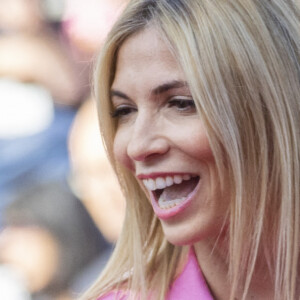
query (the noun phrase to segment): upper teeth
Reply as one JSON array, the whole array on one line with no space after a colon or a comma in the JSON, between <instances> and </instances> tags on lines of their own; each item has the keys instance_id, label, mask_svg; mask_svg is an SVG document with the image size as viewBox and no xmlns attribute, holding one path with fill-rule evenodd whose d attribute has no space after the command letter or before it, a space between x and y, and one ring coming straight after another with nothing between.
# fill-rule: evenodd
<instances>
[{"instance_id":1,"label":"upper teeth","mask_svg":"<svg viewBox=\"0 0 300 300\"><path fill-rule=\"evenodd\" d=\"M158 177L155 179L144 179L143 182L145 186L149 191L153 191L159 189L163 189L169 186L182 183L183 180L190 180L192 176L193 175L186 174L184 175L178 175L162 177Z\"/></svg>"}]
</instances>

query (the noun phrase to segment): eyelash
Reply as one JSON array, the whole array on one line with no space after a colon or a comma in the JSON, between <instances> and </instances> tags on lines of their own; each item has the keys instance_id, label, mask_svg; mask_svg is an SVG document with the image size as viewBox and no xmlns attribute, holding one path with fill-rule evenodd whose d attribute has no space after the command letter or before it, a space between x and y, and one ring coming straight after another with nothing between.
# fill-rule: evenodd
<instances>
[{"instance_id":1,"label":"eyelash","mask_svg":"<svg viewBox=\"0 0 300 300\"><path fill-rule=\"evenodd\" d=\"M194 110L195 108L195 103L193 99L183 99L177 98L179 99L171 99L168 103L170 108L171 107L175 106L180 111L186 111L192 109Z\"/></svg>"},{"instance_id":2,"label":"eyelash","mask_svg":"<svg viewBox=\"0 0 300 300\"><path fill-rule=\"evenodd\" d=\"M117 118L128 115L129 114L133 112L134 111L136 111L136 109L130 106L122 106L115 108L113 112L111 112L111 117L113 118Z\"/></svg>"},{"instance_id":3,"label":"eyelash","mask_svg":"<svg viewBox=\"0 0 300 300\"><path fill-rule=\"evenodd\" d=\"M172 100L168 101L168 107L176 107L179 111L183 111L195 110L195 103L193 99L170 99ZM116 108L115 108L113 112L111 112L111 117L114 118L118 118L126 116L133 112L137 111L137 109L135 108L130 106L124 105L125 106L120 106Z\"/></svg>"}]
</instances>

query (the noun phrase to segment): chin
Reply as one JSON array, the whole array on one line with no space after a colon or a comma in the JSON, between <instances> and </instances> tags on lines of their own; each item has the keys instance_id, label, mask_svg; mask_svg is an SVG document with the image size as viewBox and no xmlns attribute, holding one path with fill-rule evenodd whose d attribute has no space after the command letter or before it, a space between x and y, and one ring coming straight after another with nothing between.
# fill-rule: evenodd
<instances>
[{"instance_id":1,"label":"chin","mask_svg":"<svg viewBox=\"0 0 300 300\"><path fill-rule=\"evenodd\" d=\"M211 226L213 227L203 225L198 227L197 230L193 230L193 226L170 226L162 222L162 228L166 239L172 244L178 246L183 246L192 245L199 242L207 240L211 241L213 240L217 240L221 238L226 236L228 226L219 226L221 227Z\"/></svg>"},{"instance_id":2,"label":"chin","mask_svg":"<svg viewBox=\"0 0 300 300\"><path fill-rule=\"evenodd\" d=\"M173 232L169 230L165 230L164 226L163 228L164 234L166 239L172 244L178 246L183 246L192 245L202 240L203 239L205 239L205 236L200 234L196 234L185 232Z\"/></svg>"},{"instance_id":3,"label":"chin","mask_svg":"<svg viewBox=\"0 0 300 300\"><path fill-rule=\"evenodd\" d=\"M191 246L197 242L196 240L190 239L170 238L166 237L166 238L168 241L170 243L175 246Z\"/></svg>"}]
</instances>

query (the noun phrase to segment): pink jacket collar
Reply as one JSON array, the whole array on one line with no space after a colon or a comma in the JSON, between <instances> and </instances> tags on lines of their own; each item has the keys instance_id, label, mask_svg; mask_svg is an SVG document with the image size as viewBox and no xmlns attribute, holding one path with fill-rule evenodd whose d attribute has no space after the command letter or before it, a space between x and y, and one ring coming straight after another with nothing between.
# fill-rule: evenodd
<instances>
[{"instance_id":1,"label":"pink jacket collar","mask_svg":"<svg viewBox=\"0 0 300 300\"><path fill-rule=\"evenodd\" d=\"M183 270L180 274L175 280L172 284L165 300L214 300L208 288L199 266L193 246L189 252L189 253L187 262ZM129 298L122 293L113 291L97 299L100 300L116 300L114 299L122 300L126 300Z\"/></svg>"},{"instance_id":2,"label":"pink jacket collar","mask_svg":"<svg viewBox=\"0 0 300 300\"><path fill-rule=\"evenodd\" d=\"M213 298L206 283L199 266L193 247L191 247L186 265L181 273L175 280L171 286L168 294L166 300L188 299L189 300L213 300Z\"/></svg>"}]
</instances>

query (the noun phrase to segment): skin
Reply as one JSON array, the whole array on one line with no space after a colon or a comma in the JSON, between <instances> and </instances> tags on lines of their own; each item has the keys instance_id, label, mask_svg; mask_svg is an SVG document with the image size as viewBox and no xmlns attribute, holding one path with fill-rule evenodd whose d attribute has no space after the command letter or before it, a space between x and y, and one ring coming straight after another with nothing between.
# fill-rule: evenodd
<instances>
[{"instance_id":1,"label":"skin","mask_svg":"<svg viewBox=\"0 0 300 300\"><path fill-rule=\"evenodd\" d=\"M112 105L114 109L113 116L117 118L118 124L114 142L114 153L116 160L131 171L151 202L150 192L145 188L141 178L155 178L160 174L187 174L198 175L200 179L197 191L191 202L184 210L170 218L160 220L165 236L171 243L179 245L194 245L197 258L209 286L215 299L221 300L230 298L230 285L227 280L228 268L227 261L228 245L227 232L228 224L227 213L229 206L229 190L221 192L215 162L206 131L193 104L193 99L187 83L186 77L182 69L164 41L153 27L148 27L127 39L120 48L117 59L116 71L111 90ZM274 299L266 265L262 264L259 271L250 286L248 299Z\"/></svg>"},{"instance_id":2,"label":"skin","mask_svg":"<svg viewBox=\"0 0 300 300\"><path fill-rule=\"evenodd\" d=\"M0 28L5 30L5 31L18 33L19 32L23 33L26 32L35 32L41 27L42 23L42 18L41 13L39 7L39 1L35 0L2 0L0 8Z\"/></svg>"},{"instance_id":3,"label":"skin","mask_svg":"<svg viewBox=\"0 0 300 300\"><path fill-rule=\"evenodd\" d=\"M33 293L41 290L48 285L48 284L52 279L56 271L59 258L59 251L57 246L57 242L49 232L41 228L35 227L7 227L0 235L0 258L1 262L11 265L23 275L27 283L29 291Z\"/></svg>"},{"instance_id":4,"label":"skin","mask_svg":"<svg viewBox=\"0 0 300 300\"><path fill-rule=\"evenodd\" d=\"M40 85L48 89L56 103L60 103L66 105L71 105L76 104L77 99L80 92L78 80L73 63L67 57L58 43L47 35L41 37L30 35L13 35L0 37L0 77L8 77L21 82L32 82Z\"/></svg>"},{"instance_id":5,"label":"skin","mask_svg":"<svg viewBox=\"0 0 300 300\"><path fill-rule=\"evenodd\" d=\"M191 94L183 71L165 43L153 28L148 28L131 37L122 45L118 54L116 72L112 87L112 103L118 119L118 127L114 142L114 152L116 159L133 173L149 198L149 194L139 177L144 176L155 176L155 173L174 174L174 173L200 175L199 189L191 204L181 213L161 222L165 235L170 242L176 244L191 244L197 241L218 236L224 224L224 212L227 208L228 202L219 189L216 166L205 129L196 111ZM169 85L168 89L161 88L165 84Z\"/></svg>"}]
</instances>

